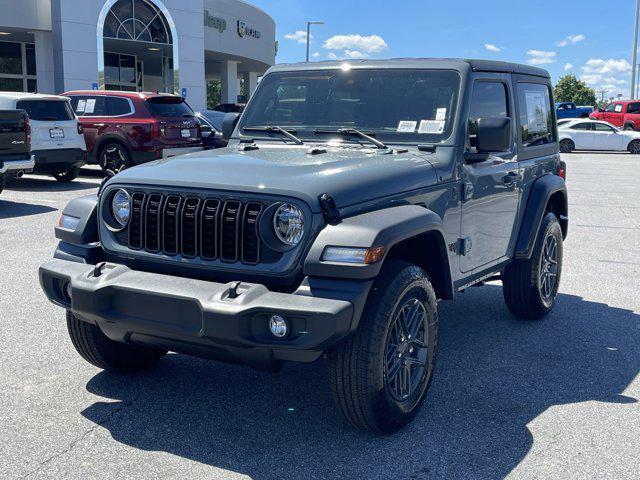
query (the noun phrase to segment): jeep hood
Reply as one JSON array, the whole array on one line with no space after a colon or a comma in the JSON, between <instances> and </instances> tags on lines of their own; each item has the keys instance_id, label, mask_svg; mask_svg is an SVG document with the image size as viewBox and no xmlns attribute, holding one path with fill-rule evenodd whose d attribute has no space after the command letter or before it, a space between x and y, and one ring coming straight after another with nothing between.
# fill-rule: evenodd
<instances>
[{"instance_id":1,"label":"jeep hood","mask_svg":"<svg viewBox=\"0 0 640 480\"><path fill-rule=\"evenodd\" d=\"M377 149L345 147L328 148L328 153L307 154L308 146L283 146L261 145L259 150L239 151L234 147L211 151L205 151L152 162L128 169L115 176L109 183L148 185L187 188L198 190L218 190L256 193L297 198L304 201L316 212L320 211L318 197L325 192L332 195L339 209L370 200L413 190L437 183L437 174L427 157L435 155L413 152L389 154Z\"/></svg>"}]
</instances>

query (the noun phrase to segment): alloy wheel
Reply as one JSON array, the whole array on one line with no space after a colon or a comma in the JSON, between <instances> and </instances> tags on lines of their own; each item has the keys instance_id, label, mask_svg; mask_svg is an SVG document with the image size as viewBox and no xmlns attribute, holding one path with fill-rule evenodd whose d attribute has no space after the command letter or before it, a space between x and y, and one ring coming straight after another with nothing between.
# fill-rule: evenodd
<instances>
[{"instance_id":1,"label":"alloy wheel","mask_svg":"<svg viewBox=\"0 0 640 480\"><path fill-rule=\"evenodd\" d=\"M110 146L105 149L103 156L103 169L108 175L112 176L118 173L123 170L126 166L126 158L124 153L119 146Z\"/></svg>"},{"instance_id":2,"label":"alloy wheel","mask_svg":"<svg viewBox=\"0 0 640 480\"><path fill-rule=\"evenodd\" d=\"M559 269L558 262L558 245L556 237L550 233L545 240L540 261L539 285L542 299L546 304L552 302L555 295Z\"/></svg>"},{"instance_id":3,"label":"alloy wheel","mask_svg":"<svg viewBox=\"0 0 640 480\"><path fill-rule=\"evenodd\" d=\"M427 340L428 336L427 316L425 308L421 301L415 298L410 298L398 309L389 331L385 353L385 381L387 389L394 399L401 402L405 401L418 390L424 378L428 356Z\"/></svg>"}]
</instances>

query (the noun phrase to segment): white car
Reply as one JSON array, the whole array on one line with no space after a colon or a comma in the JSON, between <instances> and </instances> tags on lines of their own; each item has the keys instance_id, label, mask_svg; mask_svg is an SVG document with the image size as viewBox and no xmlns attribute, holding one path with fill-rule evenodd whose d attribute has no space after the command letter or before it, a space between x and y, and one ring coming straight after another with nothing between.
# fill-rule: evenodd
<instances>
[{"instance_id":1,"label":"white car","mask_svg":"<svg viewBox=\"0 0 640 480\"><path fill-rule=\"evenodd\" d=\"M0 92L0 110L24 110L28 113L31 132L31 153L34 157L35 161L34 173L52 174L59 181L66 182L71 181L78 176L80 167L86 163L86 146L83 129L71 107L69 98L60 96L13 92Z\"/></svg>"},{"instance_id":2,"label":"white car","mask_svg":"<svg viewBox=\"0 0 640 480\"><path fill-rule=\"evenodd\" d=\"M606 122L594 120L580 119L576 119L562 125L558 129L560 151L563 153L569 153L575 150L612 151L628 151L633 154L640 154L640 132L632 131L623 131L612 125Z\"/></svg>"}]
</instances>

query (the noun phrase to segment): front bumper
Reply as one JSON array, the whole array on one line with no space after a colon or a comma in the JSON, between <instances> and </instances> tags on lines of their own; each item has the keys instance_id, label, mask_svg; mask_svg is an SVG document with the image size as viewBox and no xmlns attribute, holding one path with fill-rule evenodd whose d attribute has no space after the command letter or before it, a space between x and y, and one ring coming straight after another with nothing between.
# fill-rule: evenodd
<instances>
[{"instance_id":1,"label":"front bumper","mask_svg":"<svg viewBox=\"0 0 640 480\"><path fill-rule=\"evenodd\" d=\"M39 173L53 173L70 170L72 168L81 166L85 164L87 159L86 151L78 148L76 149L54 149L33 151L35 159L35 165L34 172Z\"/></svg>"},{"instance_id":2,"label":"front bumper","mask_svg":"<svg viewBox=\"0 0 640 480\"><path fill-rule=\"evenodd\" d=\"M52 302L72 311L77 318L97 325L113 341L151 345L183 353L267 368L275 362L286 360L307 362L315 360L326 350L350 332L354 318L354 303L347 300L314 297L310 294L290 294L269 291L264 285L241 283L236 289L238 296L233 299L234 282L225 284L132 270L126 266L108 263L94 266L56 259L41 266L39 272L41 287ZM269 317L275 313L288 320L290 334L285 339L278 339L270 334L268 325ZM71 297L66 293L70 283Z\"/></svg>"},{"instance_id":3,"label":"front bumper","mask_svg":"<svg viewBox=\"0 0 640 480\"><path fill-rule=\"evenodd\" d=\"M35 164L35 157L32 155L29 159L13 160L5 160L1 163L0 170L0 175L7 173L12 173L21 171L24 173L29 173L33 171Z\"/></svg>"}]
</instances>

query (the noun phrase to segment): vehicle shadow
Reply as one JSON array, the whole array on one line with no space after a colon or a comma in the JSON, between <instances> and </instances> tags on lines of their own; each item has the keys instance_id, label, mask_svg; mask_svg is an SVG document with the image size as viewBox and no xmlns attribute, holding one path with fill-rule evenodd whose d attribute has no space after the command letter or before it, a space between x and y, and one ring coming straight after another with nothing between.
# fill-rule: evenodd
<instances>
[{"instance_id":1,"label":"vehicle shadow","mask_svg":"<svg viewBox=\"0 0 640 480\"><path fill-rule=\"evenodd\" d=\"M98 188L100 183L82 181L77 179L71 182L66 183L57 181L50 177L42 176L42 177L28 175L17 180L13 179L5 185L7 190L27 192L45 192L49 191L58 192L67 191L86 190L90 188Z\"/></svg>"},{"instance_id":2,"label":"vehicle shadow","mask_svg":"<svg viewBox=\"0 0 640 480\"><path fill-rule=\"evenodd\" d=\"M121 402L96 402L81 414L109 431L115 441L143 450L164 452L260 479L291 478L502 478L521 462L534 443L527 424L552 406L587 401L630 403L637 401L621 395L640 370L640 314L569 295L561 295L555 312L541 322L524 322L513 319L505 308L500 286L488 285L483 288L470 288L454 302L441 304L439 354L436 375L422 411L409 427L392 437L378 437L349 428L342 423L331 403L324 361L309 365L289 365L278 375L259 373L244 367L225 365L169 354L152 373L127 377L101 372L87 383L89 392Z\"/></svg>"},{"instance_id":3,"label":"vehicle shadow","mask_svg":"<svg viewBox=\"0 0 640 480\"><path fill-rule=\"evenodd\" d=\"M0 220L4 219L29 216L56 211L56 208L38 204L21 203L5 200L0 197Z\"/></svg>"}]
</instances>

